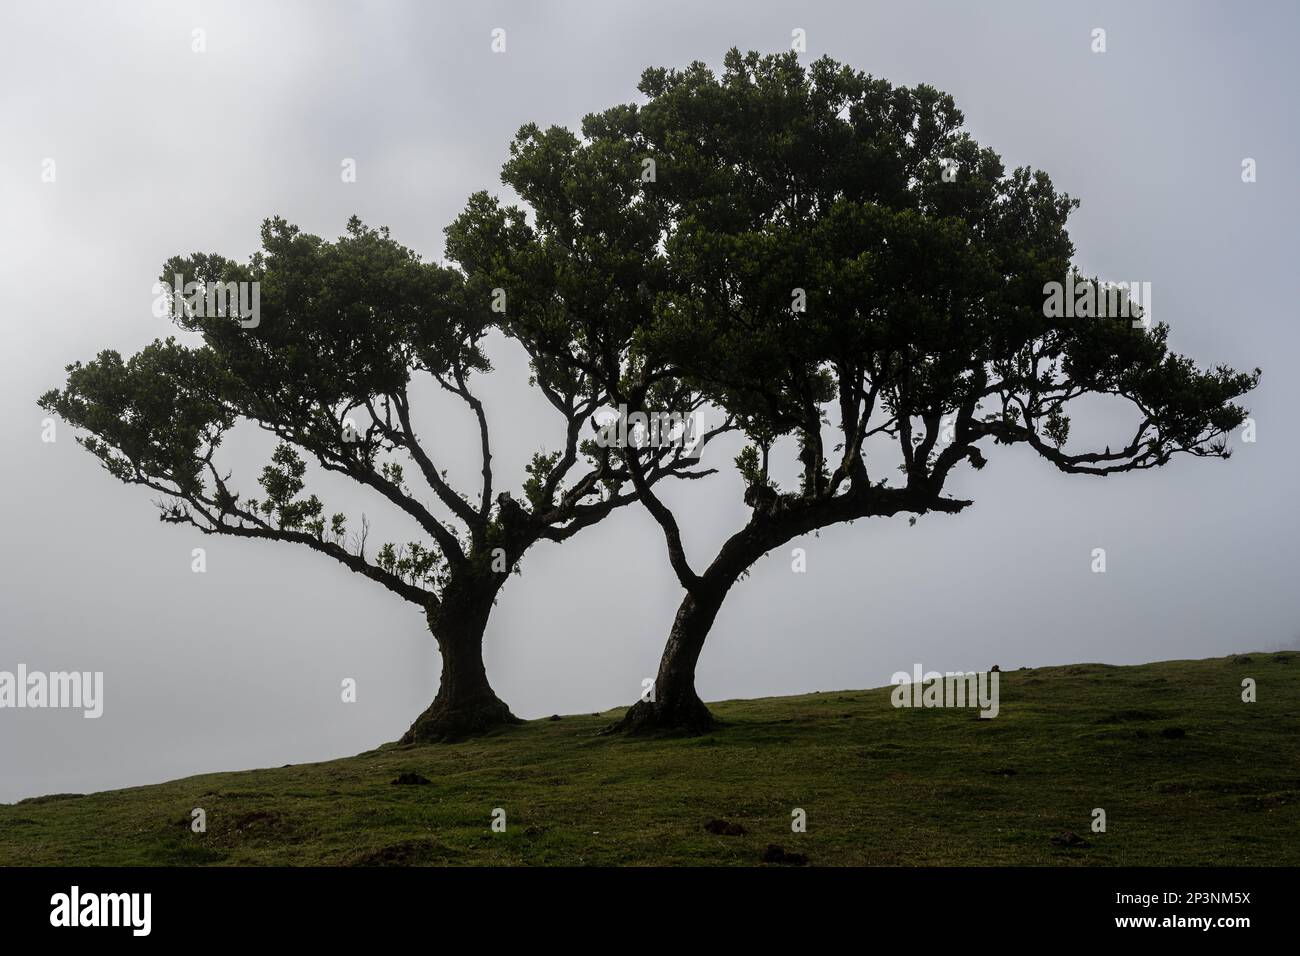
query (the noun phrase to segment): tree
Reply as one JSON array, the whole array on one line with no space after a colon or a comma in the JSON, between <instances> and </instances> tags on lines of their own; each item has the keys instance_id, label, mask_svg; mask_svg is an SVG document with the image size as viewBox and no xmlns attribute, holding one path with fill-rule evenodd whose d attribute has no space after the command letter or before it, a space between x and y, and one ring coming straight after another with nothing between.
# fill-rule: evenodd
<instances>
[{"instance_id":1,"label":"tree","mask_svg":"<svg viewBox=\"0 0 1300 956\"><path fill-rule=\"evenodd\" d=\"M1167 324L1151 326L1137 304L1076 270L1065 220L1078 202L1056 192L1047 174L1020 168L1008 174L997 154L972 140L952 99L929 86L895 87L823 57L805 69L793 53L763 57L731 50L719 77L699 62L682 71L649 68L638 86L648 101L585 117L581 140L562 130L522 129L504 177L534 209L541 229L533 248L503 254L526 262L551 254L555 276L583 273L576 236L598 244L612 237L591 232L588 209L601 209L601 221L635 217L655 233L653 278L644 295L628 368L594 364L588 370L630 412L649 410L663 397L710 401L750 439L736 460L751 515L702 567L688 559L674 513L650 485L644 448L619 448L640 499L662 528L672 566L685 590L657 674L654 699L633 705L621 727L705 729L714 720L694 689L694 671L706 638L727 594L761 555L807 532L863 518L960 512L972 503L943 493L959 464L982 468L989 445L1025 444L1063 472L1101 476L1165 466L1176 454L1228 458L1227 436L1246 416L1234 400L1254 387L1259 377L1220 366L1206 371L1167 349ZM1098 451L1070 443L1070 416L1095 399L1127 403L1133 430ZM798 488L784 488L776 478L778 457L798 475ZM1054 282L1077 293L1068 308L1048 293ZM591 172L613 156L618 175Z\"/></svg>"},{"instance_id":2,"label":"tree","mask_svg":"<svg viewBox=\"0 0 1300 956\"><path fill-rule=\"evenodd\" d=\"M482 658L483 632L501 587L527 550L538 541L561 542L635 499L627 474L609 448L583 439L584 428L607 396L577 361L584 346L553 327L546 353L523 340L532 362L533 382L565 422L559 451L537 451L526 471L522 498L495 489L488 421L475 382L491 370L482 344L502 323L493 289L470 283L457 270L424 262L381 230L366 228L354 217L338 242L326 242L276 218L263 223L262 250L245 265L212 254L171 258L163 269L161 295L181 329L201 335L202 345L186 346L170 336L126 360L112 350L68 367L66 386L42 395L39 405L89 433L78 440L119 480L157 491L161 520L220 535L295 543L332 558L420 608L441 652L442 670L438 695L406 732L403 742L455 739L518 721L489 685ZM464 403L478 423L482 482L473 498L454 489L438 463L447 451L418 435L410 393L418 375ZM356 529L308 490L307 461L371 489L418 526L426 540L384 544L371 554L365 515ZM240 490L215 458L223 437L245 419L279 440L255 497ZM689 460L661 455L652 466L652 481L689 471ZM419 494L408 485L405 464L425 486ZM177 275L194 284L167 290Z\"/></svg>"}]
</instances>

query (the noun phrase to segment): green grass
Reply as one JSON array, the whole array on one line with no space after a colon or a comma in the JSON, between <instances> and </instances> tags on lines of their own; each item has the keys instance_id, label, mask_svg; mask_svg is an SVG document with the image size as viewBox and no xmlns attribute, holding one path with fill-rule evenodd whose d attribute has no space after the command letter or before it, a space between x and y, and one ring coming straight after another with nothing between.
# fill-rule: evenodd
<instances>
[{"instance_id":1,"label":"green grass","mask_svg":"<svg viewBox=\"0 0 1300 956\"><path fill-rule=\"evenodd\" d=\"M1000 715L981 721L973 710L893 709L888 688L718 703L712 708L725 723L709 736L627 739L597 735L619 712L536 721L475 741L452 745L385 748L325 763L191 777L163 784L82 796L56 795L0 806L0 865L359 865L387 864L518 865L755 865L768 842L807 855L812 865L1300 865L1300 654L1255 653L1241 657L1123 667L1089 664L1002 673ZM712 835L703 826L715 817L742 824L744 836ZM1055 847L1049 838L1067 829L1087 839L1087 847ZM1249 676L1258 682L1258 703L1241 703L1241 680ZM507 832L492 833L489 825L494 807L507 810ZM207 810L207 833L190 832L193 807ZM429 778L431 785L392 785L407 770ZM791 833L791 810L807 811L807 833ZM1094 807L1107 811L1107 833L1092 833ZM1182 728L1183 738L1161 736L1165 728Z\"/></svg>"}]
</instances>

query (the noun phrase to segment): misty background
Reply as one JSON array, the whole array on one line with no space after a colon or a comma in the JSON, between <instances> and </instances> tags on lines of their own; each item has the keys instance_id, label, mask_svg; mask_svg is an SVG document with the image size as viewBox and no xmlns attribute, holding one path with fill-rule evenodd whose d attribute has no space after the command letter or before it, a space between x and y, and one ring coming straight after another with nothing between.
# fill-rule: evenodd
<instances>
[{"instance_id":1,"label":"misty background","mask_svg":"<svg viewBox=\"0 0 1300 956\"><path fill-rule=\"evenodd\" d=\"M947 490L976 504L959 516L863 520L796 541L759 562L725 604L698 667L704 700L880 686L897 670L1011 668L1083 661L1131 663L1293 646L1300 632L1298 469L1295 292L1300 134L1294 117L1300 8L1288 3L775 3L769 2L209 3L5 3L0 11L0 489L0 669L104 671L104 716L87 721L78 710L0 710L0 801L143 784L194 773L304 762L357 753L398 737L433 698L440 664L419 610L325 557L291 544L226 539L159 522L150 491L112 480L61 421L46 444L36 397L64 381L63 366L111 347L127 355L176 329L152 313L154 281L168 256L204 250L243 260L257 249L260 221L275 214L332 240L354 213L431 260L442 257L442 231L476 189L504 194L497 172L521 123L578 125L583 114L634 99L641 69L704 60L716 70L727 48L783 51L796 27L807 31L807 63L823 53L898 84L930 83L954 96L974 137L1014 166L1041 167L1082 204L1070 223L1081 269L1104 279L1152 282L1154 319L1171 324L1171 347L1204 363L1264 368L1262 386L1247 398L1259 435L1225 462L1178 456L1165 469L1104 479L1062 475L1028 450L992 447L986 470L959 469ZM654 671L680 595L654 521L635 504L563 545L538 544L505 589L487 630L486 658L493 687L521 718L596 711L632 702ZM519 491L532 452L560 445L560 420L528 385L523 352L498 339L490 351L497 370L476 384L490 415L498 487ZM716 443L703 459L723 473L668 491L697 567L747 518L732 444ZM421 410L420 428L466 491L476 490L477 438L469 411L455 402ZM372 520L371 548L405 533L385 503L338 479L317 485L327 509ZM238 489L252 493L270 443L240 432L226 450ZM807 550L807 573L791 573L792 547ZM1107 574L1090 572L1095 547L1107 549ZM341 703L340 682L356 679L358 702ZM206 548L207 573L191 573L194 547ZM1258 182L1241 182L1243 158L1257 160ZM1106 29L1107 53L1092 53L1092 29ZM491 52L492 29L506 30L506 53ZM357 182L340 180L343 159L356 159ZM206 30L206 53L192 52L193 29ZM56 182L41 182L43 160L55 160Z\"/></svg>"}]
</instances>

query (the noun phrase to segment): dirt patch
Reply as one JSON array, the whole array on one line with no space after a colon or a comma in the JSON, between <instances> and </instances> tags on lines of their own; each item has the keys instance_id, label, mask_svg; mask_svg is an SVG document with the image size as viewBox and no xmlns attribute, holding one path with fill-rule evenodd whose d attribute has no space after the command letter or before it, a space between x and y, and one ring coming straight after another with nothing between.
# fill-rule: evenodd
<instances>
[{"instance_id":1,"label":"dirt patch","mask_svg":"<svg viewBox=\"0 0 1300 956\"><path fill-rule=\"evenodd\" d=\"M775 844L768 844L761 855L761 862L768 864L783 865L803 866L808 864L808 859L806 855L786 851L782 846Z\"/></svg>"},{"instance_id":2,"label":"dirt patch","mask_svg":"<svg viewBox=\"0 0 1300 956\"><path fill-rule=\"evenodd\" d=\"M390 782L394 785L427 785L432 784L430 780L419 773L411 772L404 772Z\"/></svg>"},{"instance_id":3,"label":"dirt patch","mask_svg":"<svg viewBox=\"0 0 1300 956\"><path fill-rule=\"evenodd\" d=\"M1090 846L1090 843L1072 831L1065 831L1050 838L1050 843L1057 846L1082 848Z\"/></svg>"},{"instance_id":4,"label":"dirt patch","mask_svg":"<svg viewBox=\"0 0 1300 956\"><path fill-rule=\"evenodd\" d=\"M235 829L242 829L265 822L271 822L279 819L279 814L274 811L260 810L256 810L242 814L235 818L233 825Z\"/></svg>"},{"instance_id":5,"label":"dirt patch","mask_svg":"<svg viewBox=\"0 0 1300 956\"><path fill-rule=\"evenodd\" d=\"M744 836L747 832L746 828L742 825L724 820L715 818L710 820L705 824L704 829L708 832L716 835L733 836Z\"/></svg>"},{"instance_id":6,"label":"dirt patch","mask_svg":"<svg viewBox=\"0 0 1300 956\"><path fill-rule=\"evenodd\" d=\"M266 836L279 835L288 828L288 822L278 811L264 810L253 810L238 815L232 818L230 824L230 830L240 836Z\"/></svg>"},{"instance_id":7,"label":"dirt patch","mask_svg":"<svg viewBox=\"0 0 1300 956\"><path fill-rule=\"evenodd\" d=\"M452 854L447 847L432 839L420 839L404 841L377 848L361 851L347 860L346 865L356 867L413 866L447 861Z\"/></svg>"}]
</instances>

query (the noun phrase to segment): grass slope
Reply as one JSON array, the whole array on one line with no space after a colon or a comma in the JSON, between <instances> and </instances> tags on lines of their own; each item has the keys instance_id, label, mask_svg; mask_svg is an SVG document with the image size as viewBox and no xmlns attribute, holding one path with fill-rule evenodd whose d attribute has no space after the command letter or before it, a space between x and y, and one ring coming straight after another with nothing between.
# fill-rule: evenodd
<instances>
[{"instance_id":1,"label":"grass slope","mask_svg":"<svg viewBox=\"0 0 1300 956\"><path fill-rule=\"evenodd\" d=\"M718 703L713 709L726 723L710 736L627 739L596 736L617 713L537 721L490 737L456 745L383 748L327 763L198 776L158 785L80 796L54 794L0 807L0 864L474 865L757 864L768 842L808 856L812 865L1202 865L1300 865L1300 655L1256 653L1241 657L1123 667L1089 664L1003 673L999 717L981 721L973 710L893 709L888 688ZM714 817L743 825L746 835L714 835L703 828ZM1089 846L1061 847L1049 839L1067 829L1087 839ZM1258 703L1244 704L1239 697L1245 676L1258 682ZM492 833L488 824L495 807L507 810L507 832ZM207 833L190 832L193 807L207 810ZM1107 811L1107 833L1089 831L1094 807ZM807 833L791 833L791 810L807 811ZM424 775L429 785L392 785L403 771Z\"/></svg>"}]
</instances>

